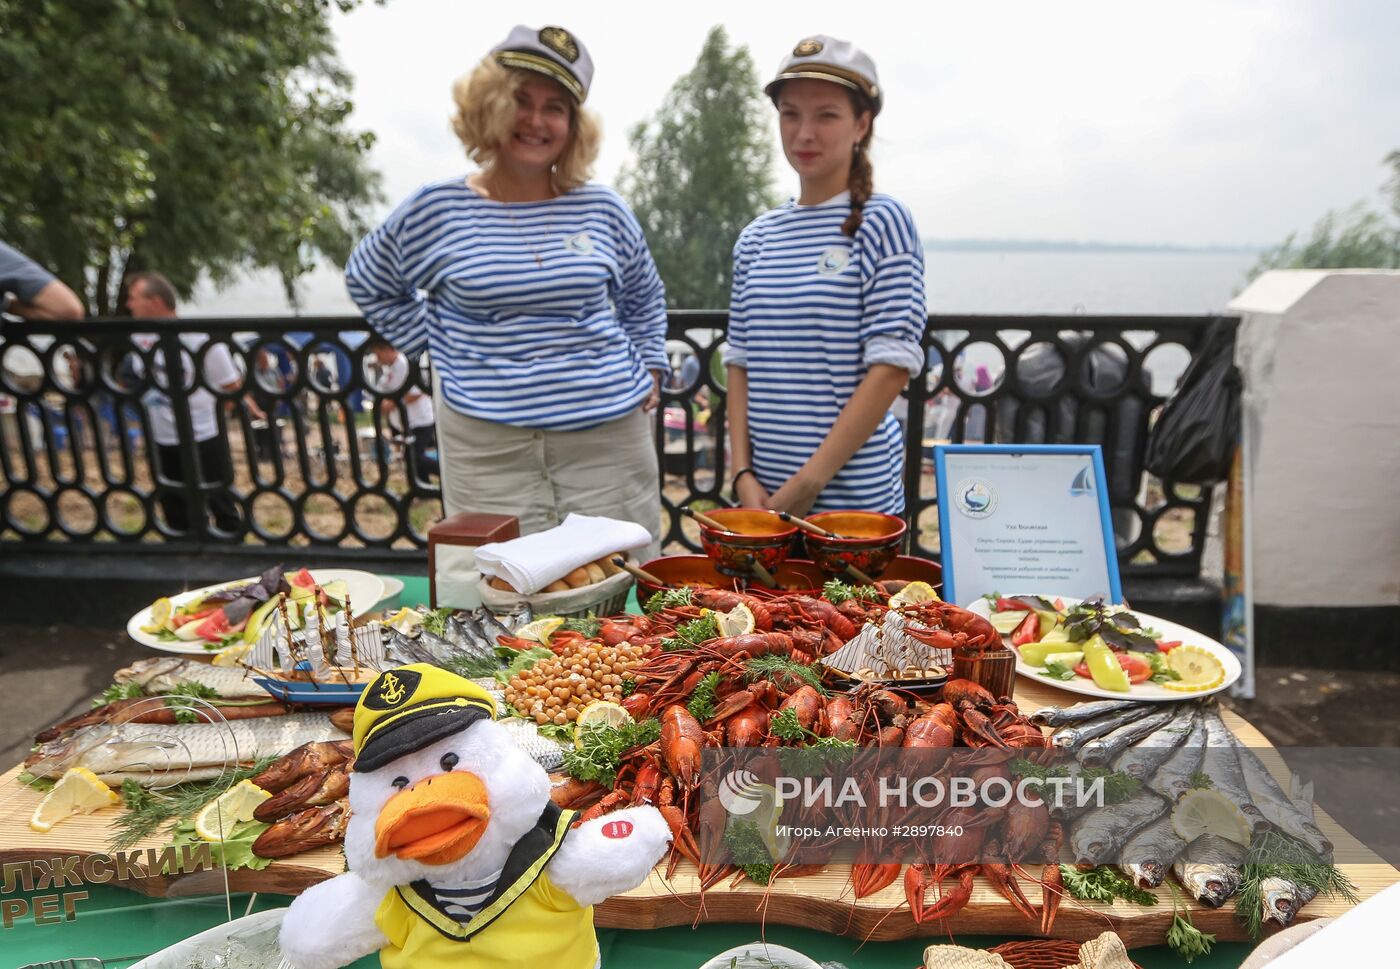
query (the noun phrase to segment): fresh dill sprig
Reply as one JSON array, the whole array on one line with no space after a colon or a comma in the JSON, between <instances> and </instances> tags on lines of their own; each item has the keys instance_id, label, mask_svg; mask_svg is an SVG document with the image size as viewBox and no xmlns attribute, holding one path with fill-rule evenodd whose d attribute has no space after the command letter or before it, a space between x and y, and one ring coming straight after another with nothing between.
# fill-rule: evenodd
<instances>
[{"instance_id":1,"label":"fresh dill sprig","mask_svg":"<svg viewBox=\"0 0 1400 969\"><path fill-rule=\"evenodd\" d=\"M663 651L670 651L694 648L720 635L717 623L713 613L710 613L685 623L676 628L675 636L663 639L661 644Z\"/></svg>"},{"instance_id":2,"label":"fresh dill sprig","mask_svg":"<svg viewBox=\"0 0 1400 969\"><path fill-rule=\"evenodd\" d=\"M644 612L649 616L662 609L682 607L691 605L693 592L689 586L659 591L649 598L644 607Z\"/></svg>"},{"instance_id":3,"label":"fresh dill sprig","mask_svg":"<svg viewBox=\"0 0 1400 969\"><path fill-rule=\"evenodd\" d=\"M530 668L542 660L551 658L556 655L545 646L535 646L517 652L514 658L508 666L495 669L494 674L497 681L503 684L509 684L511 680L525 670Z\"/></svg>"},{"instance_id":4,"label":"fresh dill sprig","mask_svg":"<svg viewBox=\"0 0 1400 969\"><path fill-rule=\"evenodd\" d=\"M131 779L124 780L120 791L126 811L112 823L115 834L110 850L122 850L147 837L154 835L173 822L191 817L203 806L242 780L257 775L278 758L266 756L250 766L226 770L218 777L211 780L190 782L161 791L146 790Z\"/></svg>"},{"instance_id":5,"label":"fresh dill sprig","mask_svg":"<svg viewBox=\"0 0 1400 969\"><path fill-rule=\"evenodd\" d=\"M1319 895L1338 896L1353 904L1359 901L1354 885L1336 865L1319 858L1302 843L1280 832L1271 830L1257 835L1252 839L1242 871L1241 885L1236 897L1236 914L1251 938L1258 938L1263 926L1264 916L1261 884L1267 878L1280 878L1298 886L1315 890Z\"/></svg>"},{"instance_id":6,"label":"fresh dill sprig","mask_svg":"<svg viewBox=\"0 0 1400 969\"><path fill-rule=\"evenodd\" d=\"M1201 771L1196 771L1190 777L1189 784L1192 789L1208 789L1213 788L1214 783L1211 777L1207 774Z\"/></svg>"},{"instance_id":7,"label":"fresh dill sprig","mask_svg":"<svg viewBox=\"0 0 1400 969\"><path fill-rule=\"evenodd\" d=\"M567 619L560 628L567 631L579 632L587 639L598 638L602 620L590 612L587 616Z\"/></svg>"},{"instance_id":8,"label":"fresh dill sprig","mask_svg":"<svg viewBox=\"0 0 1400 969\"><path fill-rule=\"evenodd\" d=\"M501 668L501 664L494 656L490 657L461 653L447 658L438 664L443 669L468 679L491 677Z\"/></svg>"},{"instance_id":9,"label":"fresh dill sprig","mask_svg":"<svg viewBox=\"0 0 1400 969\"><path fill-rule=\"evenodd\" d=\"M752 658L744 662L744 677L749 682L766 679L772 682L781 692L790 693L805 685L813 686L823 697L830 692L821 683L821 673L815 666L799 663L786 656L771 654Z\"/></svg>"},{"instance_id":10,"label":"fresh dill sprig","mask_svg":"<svg viewBox=\"0 0 1400 969\"><path fill-rule=\"evenodd\" d=\"M716 693L722 677L718 671L712 671L704 676L693 691L690 699L687 704L687 709L696 720L702 722L707 720L714 715L716 708Z\"/></svg>"}]
</instances>

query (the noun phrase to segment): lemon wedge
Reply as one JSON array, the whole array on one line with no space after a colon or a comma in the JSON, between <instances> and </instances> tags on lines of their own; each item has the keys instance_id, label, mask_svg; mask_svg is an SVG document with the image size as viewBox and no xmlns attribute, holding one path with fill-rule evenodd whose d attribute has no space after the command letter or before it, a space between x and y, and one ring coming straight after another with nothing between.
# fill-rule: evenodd
<instances>
[{"instance_id":1,"label":"lemon wedge","mask_svg":"<svg viewBox=\"0 0 1400 969\"><path fill-rule=\"evenodd\" d=\"M730 636L745 635L751 633L755 630L755 618L749 607L741 602L728 612L714 612L716 624L721 636Z\"/></svg>"},{"instance_id":2,"label":"lemon wedge","mask_svg":"<svg viewBox=\"0 0 1400 969\"><path fill-rule=\"evenodd\" d=\"M1224 682L1225 676L1224 666L1217 657L1210 652L1198 646L1184 645L1172 649L1166 656L1166 667L1178 675L1179 679L1166 681L1162 685L1168 689L1179 692L1197 692L1217 688Z\"/></svg>"},{"instance_id":3,"label":"lemon wedge","mask_svg":"<svg viewBox=\"0 0 1400 969\"><path fill-rule=\"evenodd\" d=\"M237 824L252 819L254 810L264 801L271 797L270 793L253 784L251 780L245 779L202 808L195 819L195 830L200 838L209 842L223 842Z\"/></svg>"},{"instance_id":4,"label":"lemon wedge","mask_svg":"<svg viewBox=\"0 0 1400 969\"><path fill-rule=\"evenodd\" d=\"M595 701L585 706L576 720L575 743L577 748L582 748L582 736L585 726L595 724L614 727L633 722L633 718L621 705L608 701Z\"/></svg>"},{"instance_id":5,"label":"lemon wedge","mask_svg":"<svg viewBox=\"0 0 1400 969\"><path fill-rule=\"evenodd\" d=\"M88 813L120 802L120 796L105 784L88 768L76 767L68 770L35 809L29 823L31 829L38 832L47 832L56 824L74 815Z\"/></svg>"},{"instance_id":6,"label":"lemon wedge","mask_svg":"<svg viewBox=\"0 0 1400 969\"><path fill-rule=\"evenodd\" d=\"M749 817L756 823L759 836L775 863L782 861L791 848L792 838L790 834L780 831L780 822L782 810L782 801L775 787L762 783L759 787L761 792L759 806Z\"/></svg>"},{"instance_id":7,"label":"lemon wedge","mask_svg":"<svg viewBox=\"0 0 1400 969\"><path fill-rule=\"evenodd\" d=\"M1213 834L1246 846L1250 843L1252 832L1250 824L1236 805L1218 791L1207 789L1192 790L1183 796L1172 812L1171 821L1176 834L1188 843L1203 834Z\"/></svg>"},{"instance_id":8,"label":"lemon wedge","mask_svg":"<svg viewBox=\"0 0 1400 969\"><path fill-rule=\"evenodd\" d=\"M566 619L556 616L537 619L526 624L515 631L514 635L519 638L538 642L548 648L553 633L563 626Z\"/></svg>"},{"instance_id":9,"label":"lemon wedge","mask_svg":"<svg viewBox=\"0 0 1400 969\"><path fill-rule=\"evenodd\" d=\"M422 616L418 611L405 606L384 622L386 625L402 633L410 634L412 630L422 624Z\"/></svg>"},{"instance_id":10,"label":"lemon wedge","mask_svg":"<svg viewBox=\"0 0 1400 969\"><path fill-rule=\"evenodd\" d=\"M889 606L895 608L906 605L941 601L932 586L925 582L916 580L911 582L889 599Z\"/></svg>"},{"instance_id":11,"label":"lemon wedge","mask_svg":"<svg viewBox=\"0 0 1400 969\"><path fill-rule=\"evenodd\" d=\"M213 657L212 665L220 667L236 667L240 665L241 660L247 656L254 648L257 643L249 642L239 642L216 652Z\"/></svg>"}]
</instances>

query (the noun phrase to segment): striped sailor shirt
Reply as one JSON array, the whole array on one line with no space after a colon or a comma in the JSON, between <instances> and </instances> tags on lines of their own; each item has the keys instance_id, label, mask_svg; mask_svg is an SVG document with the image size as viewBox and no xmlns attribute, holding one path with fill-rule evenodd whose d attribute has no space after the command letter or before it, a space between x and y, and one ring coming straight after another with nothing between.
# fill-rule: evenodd
<instances>
[{"instance_id":1,"label":"striped sailor shirt","mask_svg":"<svg viewBox=\"0 0 1400 969\"><path fill-rule=\"evenodd\" d=\"M591 182L544 203L502 203L477 194L461 177L423 186L359 243L345 268L348 292L377 331L411 358L428 347L447 405L468 416L515 426L563 431L582 430L621 417L639 406L652 389L650 369L667 370L665 293L636 217L613 190Z\"/></svg>"},{"instance_id":2,"label":"striped sailor shirt","mask_svg":"<svg viewBox=\"0 0 1400 969\"><path fill-rule=\"evenodd\" d=\"M840 230L851 209L848 192L808 207L791 201L757 218L742 233L734 249L734 275L726 362L747 369L749 431L754 471L765 488L774 492L800 469L822 443L872 364L901 366L917 377L925 362L920 342L926 322L923 251L911 214L901 203L886 195L874 194L864 207L862 222L853 240ZM904 510L902 434L896 418L888 411L875 431L822 491L812 510L865 509L897 514Z\"/></svg>"}]
</instances>

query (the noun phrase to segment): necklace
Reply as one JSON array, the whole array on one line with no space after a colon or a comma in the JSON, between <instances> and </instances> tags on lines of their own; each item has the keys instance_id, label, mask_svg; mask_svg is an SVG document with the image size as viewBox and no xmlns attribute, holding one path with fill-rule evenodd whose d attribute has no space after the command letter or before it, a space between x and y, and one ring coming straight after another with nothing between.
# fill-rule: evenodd
<instances>
[{"instance_id":1,"label":"necklace","mask_svg":"<svg viewBox=\"0 0 1400 969\"><path fill-rule=\"evenodd\" d=\"M543 267L543 258L540 247L532 235L527 235L520 225L513 210L514 203L496 198L483 178L478 176L473 184L473 179L469 176L468 183L474 190L488 198L498 201L504 208L516 234L525 241L531 252L538 267ZM552 196L548 199L547 220L545 234L542 244L547 246L553 232L553 204L556 196Z\"/></svg>"}]
</instances>

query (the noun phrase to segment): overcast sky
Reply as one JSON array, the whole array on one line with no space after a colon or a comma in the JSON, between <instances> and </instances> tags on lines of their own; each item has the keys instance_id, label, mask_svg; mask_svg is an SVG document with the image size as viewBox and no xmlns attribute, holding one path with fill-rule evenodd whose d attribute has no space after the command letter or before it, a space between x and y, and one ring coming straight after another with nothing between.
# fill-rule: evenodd
<instances>
[{"instance_id":1,"label":"overcast sky","mask_svg":"<svg viewBox=\"0 0 1400 969\"><path fill-rule=\"evenodd\" d=\"M733 43L747 45L765 81L787 49L810 32L852 39L874 57L888 95L877 126L876 185L910 204L923 235L933 237L1090 239L1139 243L1272 243L1330 209L1377 196L1385 153L1400 146L1400 2L1368 2L1084 2L768 3L756 0L677 4L520 1L498 4L444 0L391 0L386 6L366 5L335 21L342 60L355 77L353 122L379 136L372 157L394 202L424 182L468 167L448 124L451 84L518 23L565 25L587 44L598 69L588 103L604 122L605 140L595 177L611 183L628 155L626 131L657 108L670 85L693 65L709 27L724 24ZM779 155L779 187L787 195L795 183Z\"/></svg>"}]
</instances>

